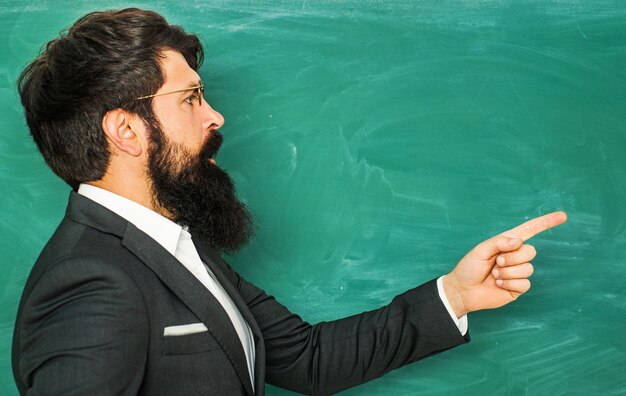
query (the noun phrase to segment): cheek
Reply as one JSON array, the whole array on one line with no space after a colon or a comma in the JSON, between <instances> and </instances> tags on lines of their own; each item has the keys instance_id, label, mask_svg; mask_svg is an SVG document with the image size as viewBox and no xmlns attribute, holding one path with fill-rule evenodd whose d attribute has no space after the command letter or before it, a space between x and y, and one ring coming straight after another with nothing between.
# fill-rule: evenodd
<instances>
[{"instance_id":1,"label":"cheek","mask_svg":"<svg viewBox=\"0 0 626 396\"><path fill-rule=\"evenodd\" d=\"M194 144L196 147L200 147L205 141L208 136L208 132L204 130L203 125L202 117L199 110L196 109L193 115L190 119L185 129L188 134L188 138L189 142Z\"/></svg>"},{"instance_id":2,"label":"cheek","mask_svg":"<svg viewBox=\"0 0 626 396\"><path fill-rule=\"evenodd\" d=\"M201 118L197 111L186 111L182 108L170 109L169 112L160 113L164 116L159 118L164 132L168 138L177 143L182 144L192 150L197 150L203 141L204 137L202 126Z\"/></svg>"}]
</instances>

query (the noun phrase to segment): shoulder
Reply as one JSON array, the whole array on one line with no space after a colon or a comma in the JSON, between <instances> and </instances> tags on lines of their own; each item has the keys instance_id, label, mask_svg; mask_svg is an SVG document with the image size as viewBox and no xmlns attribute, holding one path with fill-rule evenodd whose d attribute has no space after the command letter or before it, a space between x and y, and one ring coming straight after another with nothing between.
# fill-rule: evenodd
<instances>
[{"instance_id":1,"label":"shoulder","mask_svg":"<svg viewBox=\"0 0 626 396\"><path fill-rule=\"evenodd\" d=\"M146 327L146 304L140 285L140 280L133 272L133 268L141 267L132 263L138 259L123 249L120 242L103 233L95 233L93 229L75 224L62 223L36 262L26 283L19 306L15 327L15 341L21 344L18 348L23 349L43 336L42 331L58 336L73 328L82 329L95 326L102 329L116 325L115 321L122 316L128 317L131 326ZM99 243L92 243L94 239L99 239ZM58 333L58 329L66 329Z\"/></svg>"},{"instance_id":2,"label":"shoulder","mask_svg":"<svg viewBox=\"0 0 626 396\"><path fill-rule=\"evenodd\" d=\"M142 279L148 271L138 258L124 247L120 236L93 228L72 220L66 217L59 226L36 261L26 282L18 310L16 326L28 324L28 320L62 312L70 313L77 309L115 309L116 304L119 308L145 311L144 297L141 289Z\"/></svg>"},{"instance_id":3,"label":"shoulder","mask_svg":"<svg viewBox=\"0 0 626 396\"><path fill-rule=\"evenodd\" d=\"M25 295L35 286L60 284L83 280L109 279L124 283L125 278L129 283L132 278L129 273L132 262L138 261L134 255L122 246L121 238L72 221L65 218L44 248L35 263L32 269L24 291Z\"/></svg>"}]
</instances>

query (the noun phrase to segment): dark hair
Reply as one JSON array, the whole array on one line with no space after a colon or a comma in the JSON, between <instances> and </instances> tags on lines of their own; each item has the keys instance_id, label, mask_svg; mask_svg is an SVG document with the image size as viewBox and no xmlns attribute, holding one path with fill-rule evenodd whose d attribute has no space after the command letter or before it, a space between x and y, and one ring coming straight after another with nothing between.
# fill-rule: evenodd
<instances>
[{"instance_id":1,"label":"dark hair","mask_svg":"<svg viewBox=\"0 0 626 396\"><path fill-rule=\"evenodd\" d=\"M160 15L152 11L130 8L126 9L90 13L81 18L58 38L48 42L38 57L24 69L18 80L18 88L25 111L25 117L33 139L46 162L56 174L76 190L80 183L102 179L109 164L110 152L102 127L102 120L105 114L112 109L121 108L147 119L153 119L152 100L134 100L138 97L155 93L165 83L159 61L163 51L169 49L179 51L185 58L191 68L197 71L203 60L203 49L196 35L186 33L180 26L171 25Z\"/></svg>"}]
</instances>

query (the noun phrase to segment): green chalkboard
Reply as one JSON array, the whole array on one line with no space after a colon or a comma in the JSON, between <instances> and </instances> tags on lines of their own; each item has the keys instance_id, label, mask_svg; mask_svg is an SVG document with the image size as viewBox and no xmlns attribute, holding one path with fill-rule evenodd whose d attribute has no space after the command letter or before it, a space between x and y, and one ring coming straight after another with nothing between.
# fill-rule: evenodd
<instances>
[{"instance_id":1,"label":"green chalkboard","mask_svg":"<svg viewBox=\"0 0 626 396\"><path fill-rule=\"evenodd\" d=\"M10 347L17 304L32 263L62 217L69 189L46 168L28 135L15 87L17 75L43 44L88 11L132 5L154 9L203 38L207 59L201 70L208 101L225 115L225 142L217 161L233 175L242 197L256 216L257 233L248 247L228 260L243 274L310 322L329 320L385 305L395 294L447 272L475 244L526 219L555 210L566 210L571 221L537 237L533 242L539 253L531 292L501 310L470 314L471 343L403 368L363 386L346 391L344 395L601 395L626 393L626 121L626 3L619 1L403 1L399 0L289 1L262 0L250 1L52 1L24 2L0 0L0 208L0 395L17 394L10 370ZM292 393L268 386L270 396Z\"/></svg>"}]
</instances>

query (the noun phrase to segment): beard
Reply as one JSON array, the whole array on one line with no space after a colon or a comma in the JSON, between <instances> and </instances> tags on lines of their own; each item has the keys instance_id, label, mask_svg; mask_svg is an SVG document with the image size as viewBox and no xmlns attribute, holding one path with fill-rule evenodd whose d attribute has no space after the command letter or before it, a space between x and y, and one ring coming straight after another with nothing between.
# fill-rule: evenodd
<instances>
[{"instance_id":1,"label":"beard","mask_svg":"<svg viewBox=\"0 0 626 396\"><path fill-rule=\"evenodd\" d=\"M194 239L200 238L220 253L234 253L246 244L252 235L252 216L246 207L237 197L235 187L229 175L209 160L215 156L222 143L222 135L214 129L197 155L192 154L182 145L169 141L158 124L149 126L150 145L148 151L148 176L152 183L152 199L156 208L165 209L170 215L170 219L182 226L187 226Z\"/></svg>"}]
</instances>

